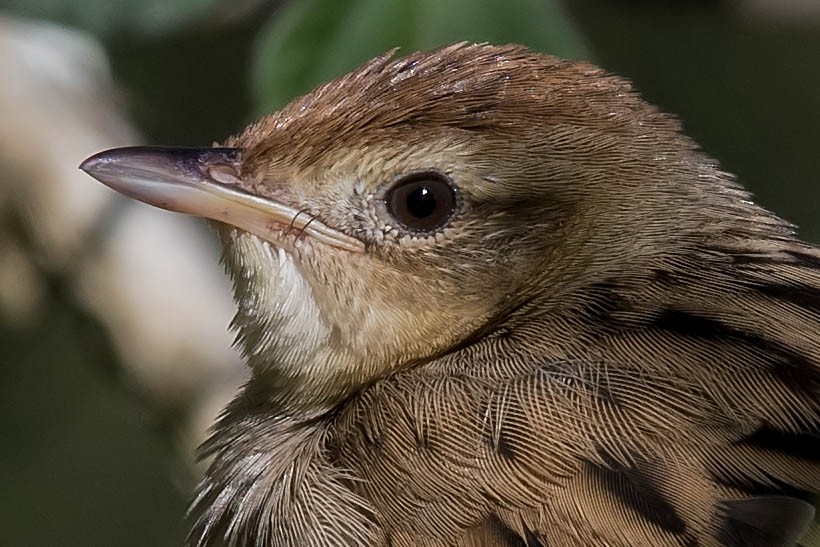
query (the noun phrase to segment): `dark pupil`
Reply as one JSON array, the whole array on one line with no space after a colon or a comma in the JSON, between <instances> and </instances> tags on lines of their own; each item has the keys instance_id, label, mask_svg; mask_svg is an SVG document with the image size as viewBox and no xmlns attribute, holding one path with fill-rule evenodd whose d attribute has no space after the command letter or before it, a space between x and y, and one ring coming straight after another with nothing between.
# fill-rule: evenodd
<instances>
[{"instance_id":1,"label":"dark pupil","mask_svg":"<svg viewBox=\"0 0 820 547\"><path fill-rule=\"evenodd\" d=\"M439 229L446 224L453 214L456 206L456 196L454 188L448 181L438 174L431 174L424 173L401 180L392 188L388 192L385 199L389 214L407 230L428 232Z\"/></svg>"},{"instance_id":2,"label":"dark pupil","mask_svg":"<svg viewBox=\"0 0 820 547\"><path fill-rule=\"evenodd\" d=\"M436 199L432 191L425 185L420 185L409 193L407 197L407 209L410 214L419 219L426 218L434 212L437 206Z\"/></svg>"}]
</instances>

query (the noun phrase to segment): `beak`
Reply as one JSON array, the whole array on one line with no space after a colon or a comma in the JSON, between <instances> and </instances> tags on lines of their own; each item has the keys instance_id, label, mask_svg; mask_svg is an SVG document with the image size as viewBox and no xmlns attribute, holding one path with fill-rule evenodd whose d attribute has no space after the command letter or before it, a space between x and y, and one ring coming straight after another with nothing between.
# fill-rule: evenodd
<instances>
[{"instance_id":1,"label":"beak","mask_svg":"<svg viewBox=\"0 0 820 547\"><path fill-rule=\"evenodd\" d=\"M246 192L241 187L240 170L243 148L180 148L158 147L125 147L108 150L91 156L80 165L80 169L112 189L138 200L168 210L200 216L235 226L276 244L281 241L283 231L288 232L291 228L330 245L352 252L364 252L364 244L359 240L326 226L317 220L284 204Z\"/></svg>"}]
</instances>

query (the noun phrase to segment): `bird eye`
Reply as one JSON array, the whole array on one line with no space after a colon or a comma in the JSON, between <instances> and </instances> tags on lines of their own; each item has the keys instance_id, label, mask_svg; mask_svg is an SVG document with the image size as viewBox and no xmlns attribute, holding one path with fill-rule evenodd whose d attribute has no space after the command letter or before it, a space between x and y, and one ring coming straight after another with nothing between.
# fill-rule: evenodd
<instances>
[{"instance_id":1,"label":"bird eye","mask_svg":"<svg viewBox=\"0 0 820 547\"><path fill-rule=\"evenodd\" d=\"M413 231L430 232L441 228L448 222L455 212L457 200L455 188L444 175L432 172L425 172L412 175L397 182L387 193L385 199L388 211L404 228Z\"/></svg>"}]
</instances>

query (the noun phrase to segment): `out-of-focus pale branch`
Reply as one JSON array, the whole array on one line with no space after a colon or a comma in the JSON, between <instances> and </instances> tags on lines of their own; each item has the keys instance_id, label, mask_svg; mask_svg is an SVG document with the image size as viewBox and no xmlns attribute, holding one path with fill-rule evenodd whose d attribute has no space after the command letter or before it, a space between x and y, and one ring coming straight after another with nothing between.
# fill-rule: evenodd
<instances>
[{"instance_id":1,"label":"out-of-focus pale branch","mask_svg":"<svg viewBox=\"0 0 820 547\"><path fill-rule=\"evenodd\" d=\"M103 50L88 36L49 24L0 18L0 161L0 223L13 216L28 237L26 246L9 232L0 236L0 311L11 324L34 320L42 303L41 272L68 275L78 300L96 315L108 331L131 377L154 398L177 405L203 401L209 415L231 389L245 372L239 356L232 350L227 326L233 311L229 285L216 266L217 252L203 225L194 219L173 215L137 203L120 201L120 197L79 171L78 164L87 156L105 148L136 143L140 138L122 113Z\"/></svg>"}]
</instances>

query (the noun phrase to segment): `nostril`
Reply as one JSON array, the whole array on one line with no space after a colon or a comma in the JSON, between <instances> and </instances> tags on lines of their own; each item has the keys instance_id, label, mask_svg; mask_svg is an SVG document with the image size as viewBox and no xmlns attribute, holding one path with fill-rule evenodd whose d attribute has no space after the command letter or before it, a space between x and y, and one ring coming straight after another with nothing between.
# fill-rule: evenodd
<instances>
[{"instance_id":1,"label":"nostril","mask_svg":"<svg viewBox=\"0 0 820 547\"><path fill-rule=\"evenodd\" d=\"M240 185L241 179L237 171L233 166L227 165L215 165L208 167L207 172L208 176L215 181L221 184L228 185Z\"/></svg>"}]
</instances>

